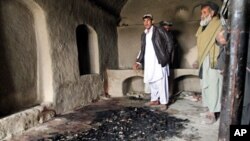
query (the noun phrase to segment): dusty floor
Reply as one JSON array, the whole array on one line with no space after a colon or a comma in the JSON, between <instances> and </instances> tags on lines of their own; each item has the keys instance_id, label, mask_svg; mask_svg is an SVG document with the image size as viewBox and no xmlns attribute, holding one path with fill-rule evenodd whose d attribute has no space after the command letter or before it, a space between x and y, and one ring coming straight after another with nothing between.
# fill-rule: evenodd
<instances>
[{"instance_id":1,"label":"dusty floor","mask_svg":"<svg viewBox=\"0 0 250 141\"><path fill-rule=\"evenodd\" d=\"M115 109L119 109L130 106L135 107L143 107L145 102L148 101L148 98L140 99L135 98L137 97L124 97L122 98L114 98L106 100L101 100L85 107L77 109L74 111L57 116L51 120L47 122L36 127L30 129L26 131L21 135L17 135L7 140L12 141L38 141L48 137L53 136L56 134L60 134L72 133L80 131L86 131L91 128L90 124L95 118L97 112L110 110ZM206 109L201 106L201 101L195 102L184 98L190 93L184 92L179 95L179 96L175 102L171 104L168 110L159 112L166 112L170 115L182 119L186 119L190 120L185 125L184 124L185 128L180 135L172 137L164 140L173 141L206 141L217 140L218 135L218 131L219 121L211 125L206 125L201 123L203 118L199 115ZM158 108L156 107L151 110L158 110ZM44 139L46 140L50 140L52 139Z\"/></svg>"}]
</instances>

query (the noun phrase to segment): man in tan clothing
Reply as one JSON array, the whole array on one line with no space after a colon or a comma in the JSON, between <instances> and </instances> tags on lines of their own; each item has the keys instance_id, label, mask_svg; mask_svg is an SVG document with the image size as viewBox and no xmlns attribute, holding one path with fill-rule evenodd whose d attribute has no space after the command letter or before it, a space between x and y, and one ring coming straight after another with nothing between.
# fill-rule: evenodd
<instances>
[{"instance_id":1,"label":"man in tan clothing","mask_svg":"<svg viewBox=\"0 0 250 141\"><path fill-rule=\"evenodd\" d=\"M218 16L218 12L219 8L218 5L212 2L207 2L201 5L201 17L200 26L196 34L197 39L198 57L198 61L200 73L199 72L200 79L201 77L202 97L203 105L207 107L208 107L209 112L205 113L205 118L204 123L208 124L212 124L216 121L215 114L216 112L220 112L221 104L220 100L221 101L222 75L215 68L217 61L217 57L219 53L219 47L217 47L215 38L218 33L221 29L221 26L220 21Z\"/></svg>"}]
</instances>

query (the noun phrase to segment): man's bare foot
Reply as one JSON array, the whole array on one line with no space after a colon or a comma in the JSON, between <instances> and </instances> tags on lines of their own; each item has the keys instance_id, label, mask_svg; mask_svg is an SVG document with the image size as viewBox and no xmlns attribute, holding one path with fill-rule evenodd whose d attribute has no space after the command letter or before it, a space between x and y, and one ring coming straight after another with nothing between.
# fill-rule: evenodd
<instances>
[{"instance_id":1,"label":"man's bare foot","mask_svg":"<svg viewBox=\"0 0 250 141\"><path fill-rule=\"evenodd\" d=\"M205 119L202 120L202 124L212 124L216 122L216 118L214 113L212 112L205 112L207 113L203 113L199 114Z\"/></svg>"},{"instance_id":2,"label":"man's bare foot","mask_svg":"<svg viewBox=\"0 0 250 141\"><path fill-rule=\"evenodd\" d=\"M161 104L160 106L160 110L163 111L167 110L168 109L168 105L166 104Z\"/></svg>"},{"instance_id":3,"label":"man's bare foot","mask_svg":"<svg viewBox=\"0 0 250 141\"><path fill-rule=\"evenodd\" d=\"M151 106L156 105L160 105L160 103L157 99L157 101L152 101L145 103L145 106Z\"/></svg>"}]
</instances>

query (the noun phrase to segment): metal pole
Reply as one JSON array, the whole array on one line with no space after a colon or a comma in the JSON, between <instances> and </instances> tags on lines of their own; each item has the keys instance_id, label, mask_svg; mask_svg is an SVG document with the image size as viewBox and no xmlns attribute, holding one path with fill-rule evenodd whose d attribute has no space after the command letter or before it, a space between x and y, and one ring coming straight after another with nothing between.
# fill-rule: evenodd
<instances>
[{"instance_id":1,"label":"metal pole","mask_svg":"<svg viewBox=\"0 0 250 141\"><path fill-rule=\"evenodd\" d=\"M246 6L247 0L231 0L230 3L229 13L230 29L229 28L230 36L230 40L228 48L229 53L226 58L226 65L223 84L222 99L222 105L220 122L219 133L219 141L229 141L230 132L229 129L230 125L236 125L240 124L241 119L242 103L244 92L245 75L246 69L246 52L247 54L246 37L245 25L246 17Z\"/></svg>"}]
</instances>

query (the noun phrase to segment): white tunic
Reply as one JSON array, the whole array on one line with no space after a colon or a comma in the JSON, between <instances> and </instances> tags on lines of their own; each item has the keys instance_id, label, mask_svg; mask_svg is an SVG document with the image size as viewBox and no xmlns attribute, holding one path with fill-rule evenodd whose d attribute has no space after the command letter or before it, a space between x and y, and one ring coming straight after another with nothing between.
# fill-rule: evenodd
<instances>
[{"instance_id":1,"label":"white tunic","mask_svg":"<svg viewBox=\"0 0 250 141\"><path fill-rule=\"evenodd\" d=\"M168 77L167 77L169 74L169 66L167 65L164 67L160 66L162 65L158 63L158 60L153 46L152 39L153 29L154 27L152 26L148 32L147 28L144 32L146 33L146 42L144 60L144 83L148 83L150 88L151 96L151 101L161 100L160 101L160 103L163 104L167 104L169 99L168 84Z\"/></svg>"},{"instance_id":2,"label":"white tunic","mask_svg":"<svg viewBox=\"0 0 250 141\"><path fill-rule=\"evenodd\" d=\"M152 26L148 32L147 28L144 32L146 33L146 44L145 48L144 65L144 83L154 82L163 78L163 74L161 64L158 63L158 60L156 56L152 42L152 38L153 30L154 27Z\"/></svg>"}]
</instances>

